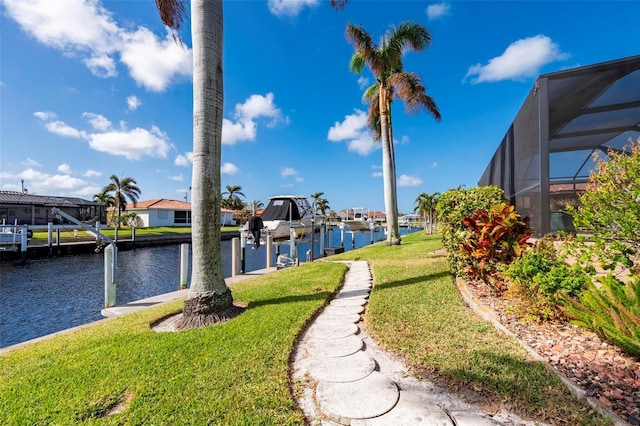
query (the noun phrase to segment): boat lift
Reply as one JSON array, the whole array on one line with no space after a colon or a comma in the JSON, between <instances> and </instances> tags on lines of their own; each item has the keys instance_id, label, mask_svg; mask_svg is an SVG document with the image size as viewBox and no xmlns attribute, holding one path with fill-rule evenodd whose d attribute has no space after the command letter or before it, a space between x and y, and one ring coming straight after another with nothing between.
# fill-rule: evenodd
<instances>
[{"instance_id":1,"label":"boat lift","mask_svg":"<svg viewBox=\"0 0 640 426\"><path fill-rule=\"evenodd\" d=\"M115 306L116 300L116 283L117 261L117 247L115 242L110 238L99 231L98 227L94 227L83 223L55 207L52 210L53 215L57 217L61 217L96 235L97 238L107 242L109 244L104 250L104 275L105 297L105 308L107 308Z\"/></svg>"}]
</instances>

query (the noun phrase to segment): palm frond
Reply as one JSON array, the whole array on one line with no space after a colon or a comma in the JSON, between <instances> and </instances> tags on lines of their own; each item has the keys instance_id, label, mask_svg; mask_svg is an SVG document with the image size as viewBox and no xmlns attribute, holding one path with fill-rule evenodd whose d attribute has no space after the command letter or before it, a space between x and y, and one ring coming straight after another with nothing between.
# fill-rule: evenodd
<instances>
[{"instance_id":1,"label":"palm frond","mask_svg":"<svg viewBox=\"0 0 640 426\"><path fill-rule=\"evenodd\" d=\"M426 94L426 89L422 83L420 76L414 73L407 72L393 73L386 82L393 88L393 96L404 101L405 105L405 110L410 113L414 113L423 108L432 115L438 121L442 118L434 100L430 96Z\"/></svg>"}]
</instances>

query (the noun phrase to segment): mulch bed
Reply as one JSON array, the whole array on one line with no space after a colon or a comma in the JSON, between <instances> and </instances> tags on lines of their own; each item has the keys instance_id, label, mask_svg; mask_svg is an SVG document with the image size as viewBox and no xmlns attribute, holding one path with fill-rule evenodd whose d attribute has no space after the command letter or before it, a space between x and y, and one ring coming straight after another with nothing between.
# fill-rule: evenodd
<instances>
[{"instance_id":1,"label":"mulch bed","mask_svg":"<svg viewBox=\"0 0 640 426\"><path fill-rule=\"evenodd\" d=\"M594 398L632 425L640 425L640 359L633 358L587 329L573 325L565 321L537 323L520 321L509 308L512 304L506 299L493 296L489 288L483 282L466 282L467 287L474 297L493 310L496 314L498 321L524 343L533 349L552 366L586 392L586 396Z\"/></svg>"}]
</instances>

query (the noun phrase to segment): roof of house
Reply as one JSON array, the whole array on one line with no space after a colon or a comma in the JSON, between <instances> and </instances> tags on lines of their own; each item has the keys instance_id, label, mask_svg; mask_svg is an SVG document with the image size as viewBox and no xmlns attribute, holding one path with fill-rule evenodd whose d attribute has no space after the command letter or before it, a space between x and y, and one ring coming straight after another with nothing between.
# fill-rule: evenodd
<instances>
[{"instance_id":1,"label":"roof of house","mask_svg":"<svg viewBox=\"0 0 640 426\"><path fill-rule=\"evenodd\" d=\"M130 203L126 205L126 210L144 210L153 209L176 210L191 210L191 203L183 201L161 198L159 199L154 199L139 201L136 203ZM220 210L223 212L233 212L235 211L223 208Z\"/></svg>"},{"instance_id":2,"label":"roof of house","mask_svg":"<svg viewBox=\"0 0 640 426\"><path fill-rule=\"evenodd\" d=\"M101 204L95 202L76 197L61 197L36 195L15 191L0 191L0 204L10 204L33 205L52 207L81 207L99 205Z\"/></svg>"},{"instance_id":3,"label":"roof of house","mask_svg":"<svg viewBox=\"0 0 640 426\"><path fill-rule=\"evenodd\" d=\"M184 201L161 198L159 199L154 199L139 201L135 203L131 203L127 204L126 209L129 210L136 210L157 209L180 210L190 210L192 204Z\"/></svg>"}]
</instances>

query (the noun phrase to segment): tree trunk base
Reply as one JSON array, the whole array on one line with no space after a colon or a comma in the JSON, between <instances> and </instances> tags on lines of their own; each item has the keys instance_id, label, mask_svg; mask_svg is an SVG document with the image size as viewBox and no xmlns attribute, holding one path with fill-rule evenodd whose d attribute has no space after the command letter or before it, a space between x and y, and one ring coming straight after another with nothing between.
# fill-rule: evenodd
<instances>
[{"instance_id":1,"label":"tree trunk base","mask_svg":"<svg viewBox=\"0 0 640 426\"><path fill-rule=\"evenodd\" d=\"M247 307L234 304L231 292L228 288L227 291L221 294L212 292L185 300L182 317L176 325L176 329L181 330L193 329L224 322L241 314Z\"/></svg>"}]
</instances>

